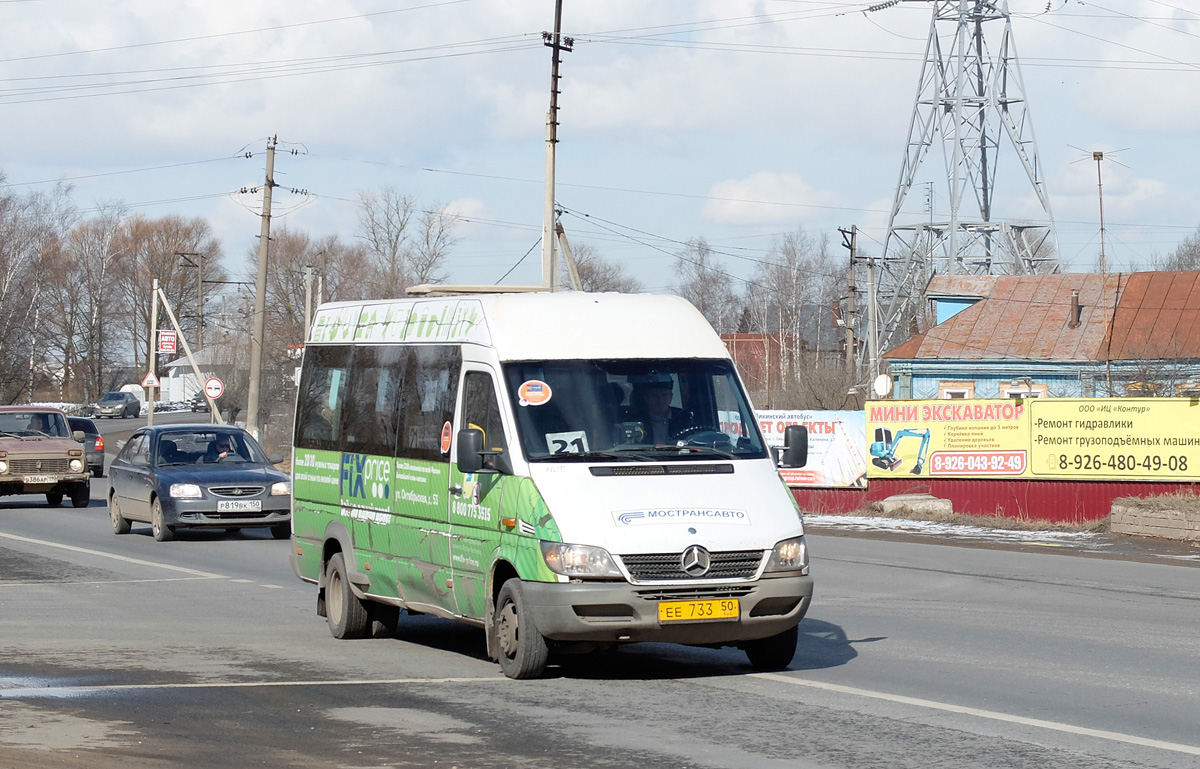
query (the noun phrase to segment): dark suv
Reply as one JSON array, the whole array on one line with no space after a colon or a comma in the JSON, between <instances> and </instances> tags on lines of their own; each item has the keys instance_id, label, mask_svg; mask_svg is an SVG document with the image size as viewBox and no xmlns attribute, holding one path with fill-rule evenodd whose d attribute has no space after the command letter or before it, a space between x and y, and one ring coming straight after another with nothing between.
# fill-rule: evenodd
<instances>
[{"instance_id":1,"label":"dark suv","mask_svg":"<svg viewBox=\"0 0 1200 769\"><path fill-rule=\"evenodd\" d=\"M141 411L141 403L133 393L120 391L106 393L95 406L95 413L96 417L122 418L139 416Z\"/></svg>"},{"instance_id":2,"label":"dark suv","mask_svg":"<svg viewBox=\"0 0 1200 769\"><path fill-rule=\"evenodd\" d=\"M104 477L104 440L93 420L85 417L68 416L69 429L73 432L82 432L84 436L83 445L84 443L85 456L93 477Z\"/></svg>"},{"instance_id":3,"label":"dark suv","mask_svg":"<svg viewBox=\"0 0 1200 769\"><path fill-rule=\"evenodd\" d=\"M210 406L208 400L203 392L197 392L191 399L189 402L190 410L193 412L210 412Z\"/></svg>"}]
</instances>

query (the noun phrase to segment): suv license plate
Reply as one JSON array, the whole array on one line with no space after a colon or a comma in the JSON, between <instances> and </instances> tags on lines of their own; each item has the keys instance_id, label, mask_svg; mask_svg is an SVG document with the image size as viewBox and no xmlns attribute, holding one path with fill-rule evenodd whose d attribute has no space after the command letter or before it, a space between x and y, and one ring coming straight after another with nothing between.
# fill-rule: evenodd
<instances>
[{"instance_id":1,"label":"suv license plate","mask_svg":"<svg viewBox=\"0 0 1200 769\"><path fill-rule=\"evenodd\" d=\"M740 616L739 599L722 599L718 600L670 601L658 602L658 616L660 622L678 622L724 620L737 620Z\"/></svg>"},{"instance_id":2,"label":"suv license plate","mask_svg":"<svg viewBox=\"0 0 1200 769\"><path fill-rule=\"evenodd\" d=\"M56 483L58 479L53 475L28 475L23 477L23 482L26 484L51 484Z\"/></svg>"},{"instance_id":3,"label":"suv license plate","mask_svg":"<svg viewBox=\"0 0 1200 769\"><path fill-rule=\"evenodd\" d=\"M262 509L262 500L218 500L216 509L220 512L229 512L258 511Z\"/></svg>"}]
</instances>

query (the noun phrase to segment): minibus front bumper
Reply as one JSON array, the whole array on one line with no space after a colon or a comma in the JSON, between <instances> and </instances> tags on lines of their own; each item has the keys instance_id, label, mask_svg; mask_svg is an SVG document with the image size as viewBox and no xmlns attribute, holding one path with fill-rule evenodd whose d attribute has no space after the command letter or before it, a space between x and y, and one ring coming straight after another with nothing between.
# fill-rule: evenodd
<instances>
[{"instance_id":1,"label":"minibus front bumper","mask_svg":"<svg viewBox=\"0 0 1200 769\"><path fill-rule=\"evenodd\" d=\"M811 603L813 582L810 576L781 576L734 584L684 586L677 583L662 586L622 582L524 583L525 603L542 635L554 641L627 642L649 641L704 645L731 644L769 637L788 630L802 619ZM691 621L660 620L659 604L665 602L708 600L727 601L738 600L737 617Z\"/></svg>"}]
</instances>

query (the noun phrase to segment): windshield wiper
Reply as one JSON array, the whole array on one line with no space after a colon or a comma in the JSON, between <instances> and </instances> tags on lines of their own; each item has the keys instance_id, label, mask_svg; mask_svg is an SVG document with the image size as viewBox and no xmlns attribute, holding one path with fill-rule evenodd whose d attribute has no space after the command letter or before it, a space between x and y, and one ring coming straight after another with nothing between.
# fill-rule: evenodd
<instances>
[{"instance_id":1,"label":"windshield wiper","mask_svg":"<svg viewBox=\"0 0 1200 769\"><path fill-rule=\"evenodd\" d=\"M658 444L653 446L640 446L621 449L622 452L687 453L708 453L728 459L739 459L738 455L708 446L689 445Z\"/></svg>"},{"instance_id":2,"label":"windshield wiper","mask_svg":"<svg viewBox=\"0 0 1200 769\"><path fill-rule=\"evenodd\" d=\"M630 459L638 461L651 461L647 458L640 456L626 456L623 449L619 452L594 451L582 452L567 452L529 458L531 462L562 461L576 461L621 460Z\"/></svg>"}]
</instances>

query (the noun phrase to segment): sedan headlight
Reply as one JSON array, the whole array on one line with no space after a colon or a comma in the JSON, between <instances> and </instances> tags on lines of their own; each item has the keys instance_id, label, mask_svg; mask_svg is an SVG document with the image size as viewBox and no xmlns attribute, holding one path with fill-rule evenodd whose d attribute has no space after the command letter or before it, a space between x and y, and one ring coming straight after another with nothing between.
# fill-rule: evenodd
<instances>
[{"instance_id":1,"label":"sedan headlight","mask_svg":"<svg viewBox=\"0 0 1200 769\"><path fill-rule=\"evenodd\" d=\"M83 464L81 460L77 459L71 459L69 462L69 467L72 472L80 472L83 468Z\"/></svg>"},{"instance_id":2,"label":"sedan headlight","mask_svg":"<svg viewBox=\"0 0 1200 769\"><path fill-rule=\"evenodd\" d=\"M6 461L0 459L0 474L6 474L8 471L8 466Z\"/></svg>"},{"instance_id":3,"label":"sedan headlight","mask_svg":"<svg viewBox=\"0 0 1200 769\"><path fill-rule=\"evenodd\" d=\"M802 574L807 571L809 563L809 557L805 537L801 536L781 541L775 545L764 573L798 572Z\"/></svg>"},{"instance_id":4,"label":"sedan headlight","mask_svg":"<svg viewBox=\"0 0 1200 769\"><path fill-rule=\"evenodd\" d=\"M170 498L185 499L195 499L202 498L202 493L200 485L189 483L175 483L170 486L169 491Z\"/></svg>"},{"instance_id":5,"label":"sedan headlight","mask_svg":"<svg viewBox=\"0 0 1200 769\"><path fill-rule=\"evenodd\" d=\"M621 575L609 553L603 548L591 546L548 542L542 540L541 547L546 565L555 573L570 577L620 577Z\"/></svg>"},{"instance_id":6,"label":"sedan headlight","mask_svg":"<svg viewBox=\"0 0 1200 769\"><path fill-rule=\"evenodd\" d=\"M291 494L291 483L287 481L280 481L282 482L277 482L272 485L270 491L270 496L286 496Z\"/></svg>"}]
</instances>

